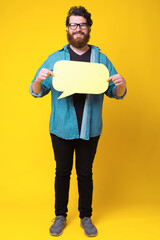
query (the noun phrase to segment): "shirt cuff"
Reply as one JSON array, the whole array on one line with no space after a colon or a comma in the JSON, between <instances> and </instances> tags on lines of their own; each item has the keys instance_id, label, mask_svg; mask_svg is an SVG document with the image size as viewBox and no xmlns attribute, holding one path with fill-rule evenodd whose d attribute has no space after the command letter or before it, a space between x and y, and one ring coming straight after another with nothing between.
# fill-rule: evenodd
<instances>
[{"instance_id":1,"label":"shirt cuff","mask_svg":"<svg viewBox=\"0 0 160 240\"><path fill-rule=\"evenodd\" d=\"M117 86L114 86L112 90L113 97L117 99L123 99L125 96L127 92L127 88L123 96L121 96L121 97L116 95L116 90Z\"/></svg>"},{"instance_id":2,"label":"shirt cuff","mask_svg":"<svg viewBox=\"0 0 160 240\"><path fill-rule=\"evenodd\" d=\"M32 89L32 84L34 83L31 83L29 87L29 92L30 92L32 96L37 97L42 97L43 95L43 87L41 90L38 94L34 93Z\"/></svg>"}]
</instances>

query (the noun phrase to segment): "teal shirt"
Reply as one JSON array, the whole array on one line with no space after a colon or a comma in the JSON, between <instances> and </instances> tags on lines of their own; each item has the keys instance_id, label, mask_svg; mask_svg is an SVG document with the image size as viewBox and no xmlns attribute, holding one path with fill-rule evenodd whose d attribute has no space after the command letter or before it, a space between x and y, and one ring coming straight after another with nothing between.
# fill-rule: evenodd
<instances>
[{"instance_id":1,"label":"teal shirt","mask_svg":"<svg viewBox=\"0 0 160 240\"><path fill-rule=\"evenodd\" d=\"M79 135L78 125L75 108L73 102L73 95L60 99L56 99L63 93L54 89L52 85L52 77L50 76L45 80L41 82L42 88L40 94L35 94L32 90L32 85L36 78L42 68L46 68L53 71L54 64L58 61L63 60L70 60L70 55L67 48L68 44L61 49L51 54L38 70L32 82L29 87L30 94L35 97L43 97L51 91L51 111L49 127L49 131L54 134L64 139L75 139L79 138L83 139L88 140L92 137L99 136L102 131L102 109L104 93L101 94L88 94L85 101L82 120L81 131ZM91 57L90 62L98 63L102 63L108 68L109 72L109 77L118 73L108 58L102 53L101 53L99 48L90 44L91 50ZM126 93L121 97L116 96L116 87L113 82L109 82L108 90L105 93L109 98L123 99Z\"/></svg>"}]
</instances>

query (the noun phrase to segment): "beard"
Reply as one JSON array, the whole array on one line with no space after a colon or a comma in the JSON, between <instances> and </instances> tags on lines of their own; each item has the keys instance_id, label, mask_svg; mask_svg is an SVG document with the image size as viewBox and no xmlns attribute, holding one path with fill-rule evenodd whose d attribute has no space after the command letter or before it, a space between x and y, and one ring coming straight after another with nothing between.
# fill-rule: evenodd
<instances>
[{"instance_id":1,"label":"beard","mask_svg":"<svg viewBox=\"0 0 160 240\"><path fill-rule=\"evenodd\" d=\"M67 38L69 43L76 48L79 48L77 49L84 47L88 42L90 38L90 34L89 32L86 34L80 31L76 32L72 34L71 35L68 31L67 34ZM76 34L79 33L83 35L83 38L74 39L73 35L74 36Z\"/></svg>"}]
</instances>

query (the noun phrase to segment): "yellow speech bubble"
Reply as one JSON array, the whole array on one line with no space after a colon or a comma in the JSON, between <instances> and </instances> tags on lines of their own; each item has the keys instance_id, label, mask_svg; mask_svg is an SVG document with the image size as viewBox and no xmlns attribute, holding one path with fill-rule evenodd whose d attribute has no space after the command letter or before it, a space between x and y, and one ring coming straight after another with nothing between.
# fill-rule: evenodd
<instances>
[{"instance_id":1,"label":"yellow speech bubble","mask_svg":"<svg viewBox=\"0 0 160 240\"><path fill-rule=\"evenodd\" d=\"M62 91L63 92L58 99L66 97L75 93L92 94L98 94L102 93L106 91L108 87L108 83L107 80L109 77L109 72L106 66L102 64L98 63L93 63L74 61L73 61L62 60L55 63L53 71L54 75L52 83L54 88L58 91Z\"/></svg>"}]
</instances>

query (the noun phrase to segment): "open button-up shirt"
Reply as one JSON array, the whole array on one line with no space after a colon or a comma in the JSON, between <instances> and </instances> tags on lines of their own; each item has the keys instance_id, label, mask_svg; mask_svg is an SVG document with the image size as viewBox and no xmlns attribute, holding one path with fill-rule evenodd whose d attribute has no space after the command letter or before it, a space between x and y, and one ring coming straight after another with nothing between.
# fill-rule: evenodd
<instances>
[{"instance_id":1,"label":"open button-up shirt","mask_svg":"<svg viewBox=\"0 0 160 240\"><path fill-rule=\"evenodd\" d=\"M56 99L63 93L54 89L52 85L52 77L50 76L45 80L41 82L42 88L40 94L35 94L32 90L32 85L39 73L42 68L46 68L53 71L54 64L58 61L63 60L70 60L70 55L67 48L68 44L61 49L51 54L38 70L29 88L30 93L35 97L43 97L51 91L51 111L49 127L49 131L54 134L64 139L75 139L79 138L87 140L92 137L99 136L102 131L102 109L104 93L101 94L88 94L85 101L82 120L81 131L79 135L78 124L75 109L73 103L73 95L60 99ZM91 50L91 57L90 62L98 63L102 63L108 68L109 72L109 77L118 73L108 58L102 53L101 53L99 48L90 44ZM109 98L123 99L126 93L121 97L116 96L116 87L114 82L110 82L107 90L105 93Z\"/></svg>"}]
</instances>

